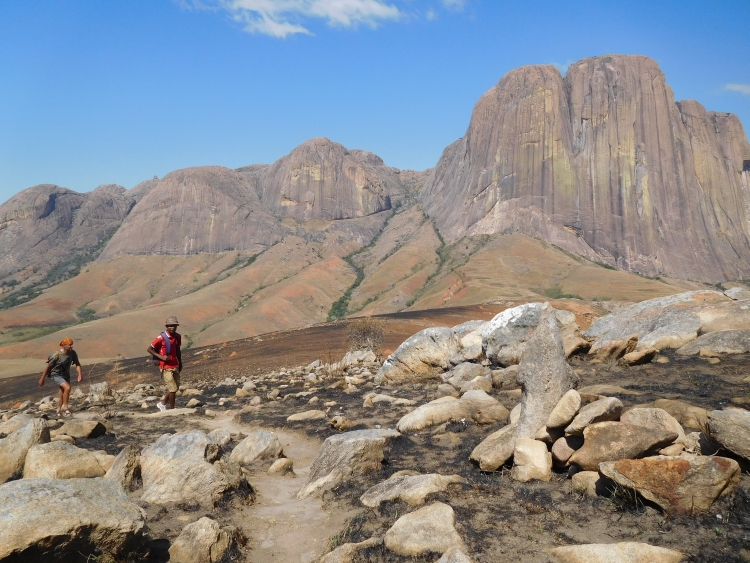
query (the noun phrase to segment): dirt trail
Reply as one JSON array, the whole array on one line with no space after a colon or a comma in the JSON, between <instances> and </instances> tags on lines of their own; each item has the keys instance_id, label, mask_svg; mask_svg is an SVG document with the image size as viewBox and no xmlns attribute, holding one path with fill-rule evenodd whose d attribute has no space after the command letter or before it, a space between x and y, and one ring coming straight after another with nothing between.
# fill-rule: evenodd
<instances>
[{"instance_id":1,"label":"dirt trail","mask_svg":"<svg viewBox=\"0 0 750 563\"><path fill-rule=\"evenodd\" d=\"M325 509L320 498L296 499L296 494L306 481L312 462L319 450L321 442L298 432L275 428L274 432L283 446L285 456L293 460L296 478L268 475L265 471L257 470L248 477L256 493L256 502L244 510L236 523L249 532L251 549L250 559L255 563L283 562L296 563L310 563L317 560L326 550L328 538L343 527L352 514L350 510L338 510L332 502ZM246 434L261 427L240 424L234 418L234 412L228 411L220 417L201 421L208 431L223 428L233 433L241 432Z\"/></svg>"}]
</instances>

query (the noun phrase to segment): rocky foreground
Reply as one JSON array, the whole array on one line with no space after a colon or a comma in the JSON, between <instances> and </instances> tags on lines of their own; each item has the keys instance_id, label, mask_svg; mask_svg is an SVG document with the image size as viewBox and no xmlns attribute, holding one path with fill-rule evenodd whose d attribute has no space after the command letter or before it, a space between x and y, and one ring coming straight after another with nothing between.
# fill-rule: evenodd
<instances>
[{"instance_id":1,"label":"rocky foreground","mask_svg":"<svg viewBox=\"0 0 750 563\"><path fill-rule=\"evenodd\" d=\"M157 389L148 383L113 390L106 381L75 390L75 417L56 420L52 398L19 404L1 415L0 437L0 561L307 561L336 562L385 561L474 562L495 561L621 562L744 561L750 559L750 480L743 473L750 465L750 421L747 362L750 351L750 300L708 291L661 298L622 308L581 330L576 314L534 302L504 311L491 320L425 329L408 339L382 363L371 351L350 352L339 363L302 366L255 376L236 375L219 381L188 381L174 411L156 412Z\"/></svg>"}]
</instances>

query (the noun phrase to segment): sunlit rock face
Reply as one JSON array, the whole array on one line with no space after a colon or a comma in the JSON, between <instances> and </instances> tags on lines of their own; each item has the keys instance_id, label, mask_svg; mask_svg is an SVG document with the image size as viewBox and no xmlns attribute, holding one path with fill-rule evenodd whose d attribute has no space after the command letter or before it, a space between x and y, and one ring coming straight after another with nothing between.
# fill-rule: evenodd
<instances>
[{"instance_id":1,"label":"sunlit rock face","mask_svg":"<svg viewBox=\"0 0 750 563\"><path fill-rule=\"evenodd\" d=\"M397 171L387 167L379 157L372 153L358 150L349 151L344 146L324 138L316 138L304 143L259 173L258 179L263 205L275 214L303 220L314 219L335 220L362 217L391 209L393 198L398 198L402 190Z\"/></svg>"},{"instance_id":2,"label":"sunlit rock face","mask_svg":"<svg viewBox=\"0 0 750 563\"><path fill-rule=\"evenodd\" d=\"M104 260L123 255L160 254L183 255L239 250L253 252L267 247L282 238L282 227L272 215L262 208L257 192L245 176L231 169L217 166L206 166L173 171L157 182L137 204L107 246L99 259Z\"/></svg>"},{"instance_id":3,"label":"sunlit rock face","mask_svg":"<svg viewBox=\"0 0 750 563\"><path fill-rule=\"evenodd\" d=\"M103 185L89 193L81 194L69 189L49 184L42 184L22 191L0 206L0 278L15 274L17 279L23 280L33 275L39 276L77 253L91 250L105 237L118 227L135 203L135 198L121 186Z\"/></svg>"},{"instance_id":4,"label":"sunlit rock face","mask_svg":"<svg viewBox=\"0 0 750 563\"><path fill-rule=\"evenodd\" d=\"M511 71L476 103L466 135L446 149L421 193L420 202L450 242L466 235L519 231L596 260L647 275L663 274L706 281L746 278L750 271L750 183L743 161L750 159L750 146L739 121L734 115L708 112L695 101L676 102L659 66L648 57L615 55L585 59L570 66L564 79L552 65L527 66Z\"/></svg>"}]
</instances>

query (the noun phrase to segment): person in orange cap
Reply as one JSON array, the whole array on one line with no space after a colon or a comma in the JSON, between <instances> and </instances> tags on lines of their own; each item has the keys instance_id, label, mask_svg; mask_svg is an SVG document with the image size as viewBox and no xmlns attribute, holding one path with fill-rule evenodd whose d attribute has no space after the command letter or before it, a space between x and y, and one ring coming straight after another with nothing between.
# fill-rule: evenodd
<instances>
[{"instance_id":1,"label":"person in orange cap","mask_svg":"<svg viewBox=\"0 0 750 563\"><path fill-rule=\"evenodd\" d=\"M81 383L83 378L81 365L76 352L73 349L74 341L70 338L65 337L60 343L61 349L49 357L47 361L47 365L39 381L39 386L43 386L46 378L49 376L51 380L59 386L59 399L56 413L59 417L62 414L67 417L71 416L71 412L69 409L69 398L71 390L70 379L70 366L75 364L78 375L77 381Z\"/></svg>"},{"instance_id":2,"label":"person in orange cap","mask_svg":"<svg viewBox=\"0 0 750 563\"><path fill-rule=\"evenodd\" d=\"M180 373L182 369L181 346L181 335L175 331L179 325L176 316L169 316L165 321L166 332L159 334L147 349L148 353L160 360L159 365L163 380L167 387L167 393L157 405L160 411L166 410L168 402L170 410L175 408L176 393L179 389L180 381Z\"/></svg>"}]
</instances>

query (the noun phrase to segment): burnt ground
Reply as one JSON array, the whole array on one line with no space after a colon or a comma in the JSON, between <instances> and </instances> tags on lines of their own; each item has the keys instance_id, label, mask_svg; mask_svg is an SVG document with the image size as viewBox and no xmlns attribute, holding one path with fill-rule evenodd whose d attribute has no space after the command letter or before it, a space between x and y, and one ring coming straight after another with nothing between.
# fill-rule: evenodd
<instances>
[{"instance_id":1,"label":"burnt ground","mask_svg":"<svg viewBox=\"0 0 750 563\"><path fill-rule=\"evenodd\" d=\"M482 472L468 460L470 452L483 438L501 426L453 422L395 439L379 471L345 481L322 496L322 511L304 513L309 521L326 518L325 525L281 535L279 526L258 518L263 502L253 498L231 498L214 508L189 505L145 506L154 543L152 562L167 561L167 548L185 525L204 515L238 527L248 543L233 556L236 561L307 561L302 556L281 552L281 543L316 542L316 554L339 545L383 534L402 515L414 508L400 501L384 503L379 509L363 508L358 499L368 488L404 469L462 475L467 482L428 497L427 502L439 500L452 506L456 514L456 526L475 562L518 561L524 563L548 561L546 549L560 545L638 541L683 551L691 562L732 563L750 561L750 469L744 460L741 483L704 514L680 516L665 513L643 499L618 492L612 496L591 498L573 490L564 472L556 473L551 482L518 483L510 479L508 466L496 472ZM310 396L268 402L264 395L279 387L282 395L310 390L312 386L280 376L258 376L286 366L304 365L315 359L328 360L320 350L330 350L331 359L341 358L346 348L346 322L324 325L189 351L183 386L204 386L201 398L207 408L230 420L233 433L263 427L283 435L285 451L300 472L300 479L267 478L264 466L250 467L248 477L260 500L279 481L286 487L270 504L304 485L305 469L321 441L336 432L323 420L287 424L287 416L334 402L328 417L341 413L353 423L352 429L395 426L399 418L414 408L381 404L368 408L363 406L363 394L372 391L415 400L420 404L434 398L436 383L373 388L370 382L351 394L328 386L344 374L315 385L318 402L310 406ZM580 373L580 387L604 383L623 387L632 394L616 394L628 408L663 398L676 399L710 410L750 404L750 360L748 355L726 356L714 364L703 358L683 358L667 351L668 362L626 367L590 363L586 356L574 356L569 363ZM147 419L134 416L140 408L118 404L110 433L92 440L79 440L76 445L116 453L128 443L142 449L163 434L201 428L216 422L203 414L174 418ZM478 316L476 310L453 312L454 317L398 317L389 321L385 349L393 347L421 328L435 324L451 325ZM116 389L143 380L155 383L155 370L138 361L100 372ZM226 376L252 375L258 384L257 394L265 399L260 407L248 408L250 397L234 398L235 386L218 385ZM399 557L380 546L358 553L355 562L433 562L439 558L434 554L413 558ZM493 395L510 409L520 400L517 392L493 391ZM12 399L42 397L41 389L9 386L18 393ZM299 501L289 500L286 507L293 511ZM241 438L241 434L224 449L228 452ZM179 397L177 407L184 406L189 397ZM221 407L219 399L233 397ZM130 493L136 502L141 491ZM488 308L485 319L496 313Z\"/></svg>"}]
</instances>

